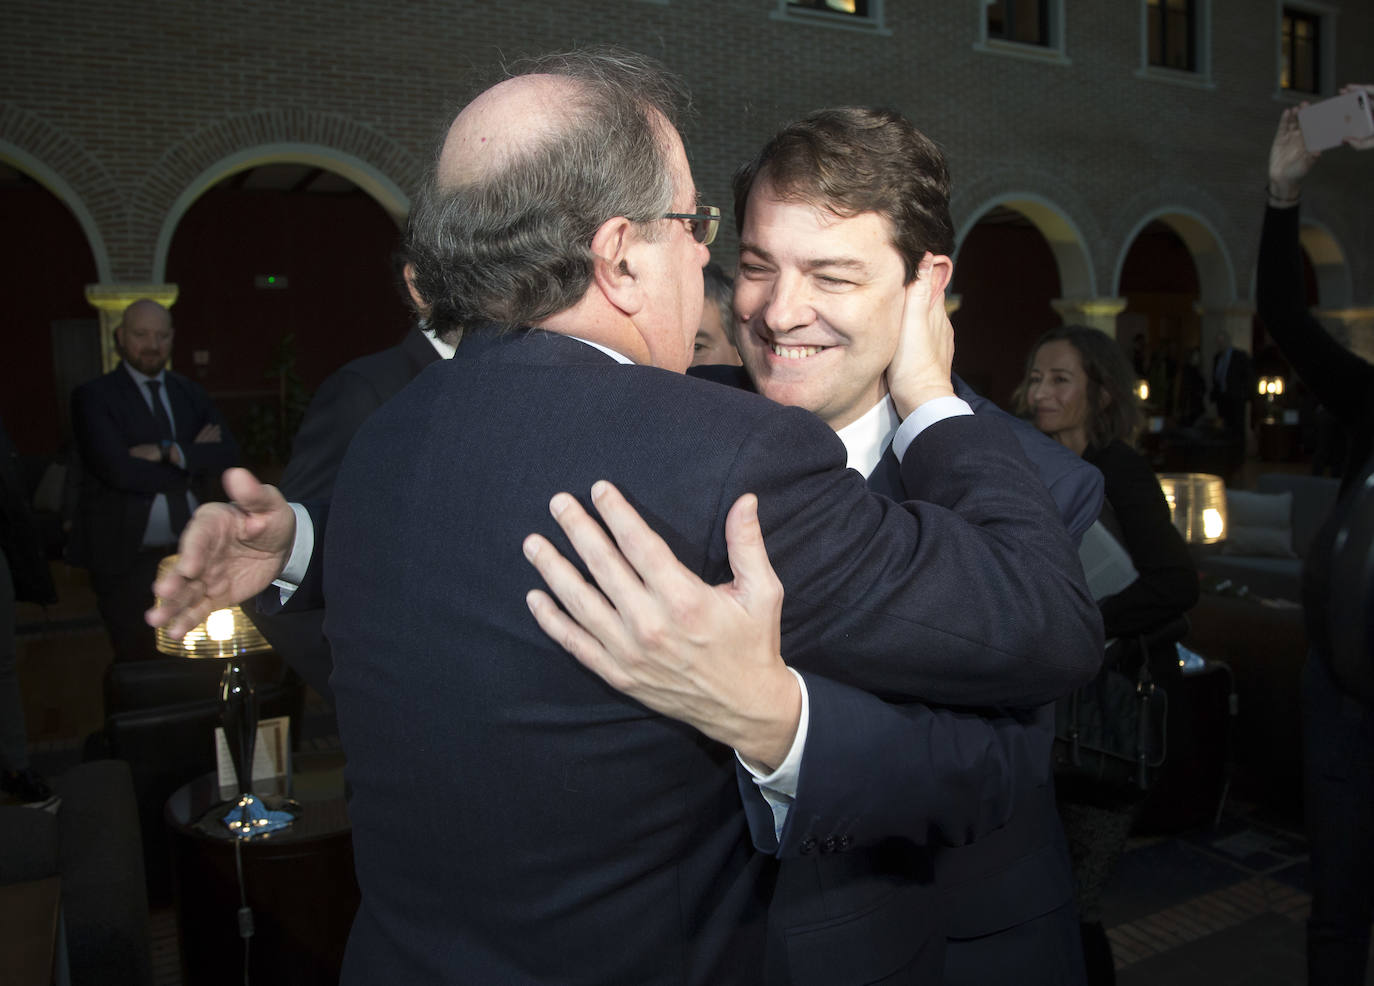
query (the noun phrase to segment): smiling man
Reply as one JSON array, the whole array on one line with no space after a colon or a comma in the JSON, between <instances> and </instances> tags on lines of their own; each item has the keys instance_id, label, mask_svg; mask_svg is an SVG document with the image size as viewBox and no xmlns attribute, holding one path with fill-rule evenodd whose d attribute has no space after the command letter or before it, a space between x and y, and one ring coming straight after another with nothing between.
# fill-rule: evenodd
<instances>
[{"instance_id":1,"label":"smiling man","mask_svg":"<svg viewBox=\"0 0 1374 986\"><path fill-rule=\"evenodd\" d=\"M887 451L900 419L890 395L886 373L900 346L904 291L926 259L934 292L943 290L952 276L953 226L949 211L950 177L939 147L899 114L879 109L843 108L817 111L781 130L734 178L735 212L740 232L740 260L735 299L737 345L754 388L776 401L809 409L839 433L852 466L868 478L870 488L900 500L906 495ZM964 847L935 852L934 861L947 936L945 983L974 985L991 982L1066 984L1082 981L1068 857L1049 778L1052 708L1029 714L1020 740L1034 749L1038 770L1019 777L1017 810L1005 827ZM1100 479L1020 422L1017 436L1057 498L1064 520L1078 535L1091 523L1100 500ZM981 414L999 413L956 380L957 392ZM818 866L813 877L822 885L834 878ZM771 795L770 778L759 783Z\"/></svg>"},{"instance_id":2,"label":"smiling man","mask_svg":"<svg viewBox=\"0 0 1374 986\"><path fill-rule=\"evenodd\" d=\"M935 773L947 786L927 787L925 797L956 802L968 794L948 766L963 757L961 746L922 727L922 705L888 706L871 696L842 700L813 687L792 750L772 773L742 759L742 789L756 847L783 858L770 919L782 929L828 917L846 936L847 955L865 955L863 969L813 956L791 968L795 981L833 982L858 971L884 983L904 945L936 928L947 936L942 981L962 986L1000 982L1068 986L1084 981L1067 848L1056 811L1050 774L1052 706L1011 711L976 699L984 680L925 698L957 706L959 716L980 715L993 725L1008 762L1023 765L1013 778L1015 810L1003 826L980 837L972 830L952 848L912 851L921 836L902 807L922 778ZM910 494L893 450L894 436L914 418L961 413L1013 421L955 380L957 395L935 398L908 417L893 399L889 369L907 359L909 299L913 286L941 292L953 272L948 170L937 147L899 114L884 110L843 108L818 111L782 129L734 178L735 213L740 232L740 262L734 302L735 336L745 369L709 368L692 372L812 411L840 435L850 467L865 475L870 489L900 501ZM1055 500L1063 523L1075 537L1092 525L1101 503L1102 477L1070 451L1016 420L1015 435ZM674 625L682 619L673 609L652 619L613 598L630 624ZM954 633L974 633L987 614L966 606L956 613ZM880 829L887 822L886 841L848 843L849 831ZM912 717L907 734L889 727L894 708ZM839 840L829 836L828 819L844 819ZM694 656L685 650L665 664L689 664ZM636 566L641 579L655 583L652 568ZM728 656L732 641L723 635L716 644ZM871 916L863 922L838 920L857 913ZM685 633L699 648L703 633ZM931 656L913 647L913 661ZM991 785L981 789L991 808Z\"/></svg>"}]
</instances>

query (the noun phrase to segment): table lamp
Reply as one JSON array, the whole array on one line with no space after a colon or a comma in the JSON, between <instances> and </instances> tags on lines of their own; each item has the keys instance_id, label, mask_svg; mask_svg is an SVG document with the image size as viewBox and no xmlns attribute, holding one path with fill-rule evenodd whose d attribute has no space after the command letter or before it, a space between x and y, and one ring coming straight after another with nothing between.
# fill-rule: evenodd
<instances>
[{"instance_id":1,"label":"table lamp","mask_svg":"<svg viewBox=\"0 0 1374 986\"><path fill-rule=\"evenodd\" d=\"M252 776L259 717L256 695L242 659L243 655L268 651L272 648L239 606L216 610L178 641L159 626L156 631L156 647L162 653L177 657L216 658L226 661L220 684L221 722L234 771L238 797L236 801L216 808L233 837L250 838L283 828L295 819L294 805L283 806L282 810L267 810L252 792ZM178 555L171 555L159 562L158 575L159 580L176 565Z\"/></svg>"},{"instance_id":2,"label":"table lamp","mask_svg":"<svg viewBox=\"0 0 1374 986\"><path fill-rule=\"evenodd\" d=\"M1173 524L1190 546L1217 544L1226 537L1226 498L1224 481L1220 476L1200 473L1163 473L1157 477L1169 507Z\"/></svg>"}]
</instances>

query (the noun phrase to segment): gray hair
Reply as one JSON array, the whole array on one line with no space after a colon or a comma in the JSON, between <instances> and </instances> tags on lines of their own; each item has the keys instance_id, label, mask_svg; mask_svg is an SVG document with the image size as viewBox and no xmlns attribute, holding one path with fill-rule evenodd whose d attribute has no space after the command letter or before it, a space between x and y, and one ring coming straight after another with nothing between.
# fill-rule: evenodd
<instances>
[{"instance_id":1,"label":"gray hair","mask_svg":"<svg viewBox=\"0 0 1374 986\"><path fill-rule=\"evenodd\" d=\"M619 215L637 223L653 223L671 208L674 192L663 121L675 127L688 102L684 85L652 59L621 49L605 47L538 57L511 67L510 77L545 74L572 80L562 119L555 122L555 130L512 156L509 166L447 188L439 180L437 161L415 200L406 235L405 258L413 266L415 287L426 307L428 322L442 335L483 321L510 328L535 322L571 307L586 294L592 275L591 239L604 222ZM645 237L660 236L655 226L645 226Z\"/></svg>"}]
</instances>

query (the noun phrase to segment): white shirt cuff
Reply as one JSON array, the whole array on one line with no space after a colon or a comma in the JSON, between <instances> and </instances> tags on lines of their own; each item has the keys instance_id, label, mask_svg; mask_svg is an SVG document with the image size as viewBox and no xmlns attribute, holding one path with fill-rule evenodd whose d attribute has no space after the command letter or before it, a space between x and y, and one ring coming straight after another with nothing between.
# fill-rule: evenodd
<instances>
[{"instance_id":1,"label":"white shirt cuff","mask_svg":"<svg viewBox=\"0 0 1374 986\"><path fill-rule=\"evenodd\" d=\"M947 418L974 413L969 404L961 398L954 396L949 396L930 400L920 406L900 424L892 438L892 449L899 462L902 460L911 442L924 430L934 424Z\"/></svg>"},{"instance_id":2,"label":"white shirt cuff","mask_svg":"<svg viewBox=\"0 0 1374 986\"><path fill-rule=\"evenodd\" d=\"M304 578L313 554L314 542L313 524L307 511L300 503L289 503L296 519L295 538L291 553L279 577L272 582L280 589L280 601L283 605L290 599Z\"/></svg>"},{"instance_id":3,"label":"white shirt cuff","mask_svg":"<svg viewBox=\"0 0 1374 986\"><path fill-rule=\"evenodd\" d=\"M797 730L792 745L782 762L770 773L765 774L754 764L737 754L737 758L754 780L773 813L775 825L775 837L780 838L790 807L796 796L803 753L809 727L809 697L804 678L791 667L787 668L797 680L801 691L801 708Z\"/></svg>"}]
</instances>

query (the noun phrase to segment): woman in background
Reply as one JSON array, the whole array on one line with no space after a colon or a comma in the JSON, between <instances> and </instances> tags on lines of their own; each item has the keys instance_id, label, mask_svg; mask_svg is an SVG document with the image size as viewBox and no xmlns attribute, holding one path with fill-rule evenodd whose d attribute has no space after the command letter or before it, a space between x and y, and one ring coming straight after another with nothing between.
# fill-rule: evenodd
<instances>
[{"instance_id":1,"label":"woman in background","mask_svg":"<svg viewBox=\"0 0 1374 986\"><path fill-rule=\"evenodd\" d=\"M1126 588L1099 601L1111 664L1118 647L1131 658L1135 647L1111 646L1114 639L1134 638L1170 623L1196 604L1198 593L1197 575L1184 541L1171 522L1169 509L1151 465L1131 447L1143 419L1134 392L1134 372L1118 342L1098 330L1080 326L1064 326L1049 331L1037 342L1028 359L1026 375L1014 398L1018 412L1034 421L1035 426L1097 467L1104 475L1106 504L1103 520L1128 553L1139 576ZM1100 919L1100 893L1125 845L1141 795L1116 785L1062 784L1057 797L1073 860L1086 967L1091 984L1115 983L1112 952Z\"/></svg>"}]
</instances>

